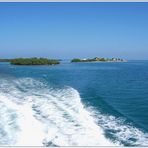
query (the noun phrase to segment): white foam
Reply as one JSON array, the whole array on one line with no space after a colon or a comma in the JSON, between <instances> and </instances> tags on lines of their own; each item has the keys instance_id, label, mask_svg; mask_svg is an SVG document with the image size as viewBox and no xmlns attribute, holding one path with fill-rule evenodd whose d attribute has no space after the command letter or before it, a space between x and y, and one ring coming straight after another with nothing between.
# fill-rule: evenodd
<instances>
[{"instance_id":1,"label":"white foam","mask_svg":"<svg viewBox=\"0 0 148 148\"><path fill-rule=\"evenodd\" d=\"M96 120L92 115L92 111L86 110L82 103L78 91L74 89L69 87L61 89L54 89L46 87L42 82L29 78L22 78L15 80L1 80L0 87L0 100L3 105L7 105L7 109L4 115L9 117L9 113L10 109L17 115L15 122L11 125L5 124L9 121L0 121L0 124L5 125L5 127L11 127L6 130L8 136L4 139L0 140L0 145L31 146L42 146L43 144L46 146L52 146L56 145L61 146L112 146L122 144L121 140L122 141L128 141L130 137L134 136L134 137L138 136L140 137L136 142L140 145L147 145L146 141L148 141L148 139L145 134L136 128L122 124L121 120L119 120L112 116L108 116L97 113L98 122L100 126L97 125ZM104 135L104 130L108 129L113 129L117 131L113 136L117 137L114 143L108 139ZM127 136L130 134L132 136Z\"/></svg>"},{"instance_id":2,"label":"white foam","mask_svg":"<svg viewBox=\"0 0 148 148\"><path fill-rule=\"evenodd\" d=\"M95 116L96 116L97 121L101 126L104 130L108 130L109 132L114 138L116 142L120 143L120 145L125 145L125 144L129 146L148 146L148 133L145 133L143 132L139 129L135 127L131 124L127 122L122 118L117 118L113 116L109 115L104 115L98 112L97 112Z\"/></svg>"},{"instance_id":3,"label":"white foam","mask_svg":"<svg viewBox=\"0 0 148 148\"><path fill-rule=\"evenodd\" d=\"M0 100L1 104L6 104L7 108L9 109L9 113L7 115L5 112L5 117L3 118L8 118L11 113L10 111L14 110L18 117L17 119L17 123L14 123L20 128L18 129L14 129L16 128L12 125L9 125L9 123L6 123L7 121L4 123L3 121L3 124L6 124L6 128L8 128L10 126L12 127L10 128L6 131L8 135L12 137L11 140L12 142L5 143L4 145L13 146L42 146L42 142L45 135L44 131L43 126L40 122L33 117L33 115L31 107L29 102L24 103L23 105L17 104L9 99L5 96L1 94ZM7 139L4 140L8 141L9 140L7 136ZM15 134L15 138L14 136Z\"/></svg>"},{"instance_id":4,"label":"white foam","mask_svg":"<svg viewBox=\"0 0 148 148\"><path fill-rule=\"evenodd\" d=\"M19 141L14 145L17 146L42 146L42 143L43 139L45 136L43 124L42 124L37 120L33 117L33 115L31 107L29 103L26 103L26 104L22 106L20 111L22 115L22 116L19 121L19 125L20 125L21 132L17 141Z\"/></svg>"},{"instance_id":5,"label":"white foam","mask_svg":"<svg viewBox=\"0 0 148 148\"><path fill-rule=\"evenodd\" d=\"M116 145L104 137L104 134L102 129L98 126L97 125L92 117L91 117L89 112L85 110L80 100L80 97L77 91L71 88L66 88L62 90L51 90L46 92L46 96L44 96L45 98L43 99L39 97L34 99L33 101L34 105L34 110L40 114L35 114L36 117L42 122L46 123L48 129L47 134L47 135L44 141L54 143L55 145L62 146L98 146L103 145L107 146Z\"/></svg>"},{"instance_id":6,"label":"white foam","mask_svg":"<svg viewBox=\"0 0 148 148\"><path fill-rule=\"evenodd\" d=\"M1 100L5 105L6 103L8 108L13 108L16 112L18 114L17 123L19 127L19 131L16 131L18 135L17 142L13 145L20 146L41 146L43 142L46 146L50 143L60 146L82 146L111 145L115 145L104 137L103 132L100 127L96 125L93 119L89 114L84 108L80 100L80 97L77 91L71 88L67 88L63 89L55 90L45 88L43 84L39 82L32 79L20 79L18 80L4 81L0 87L3 88L1 92ZM38 92L35 90L40 87Z\"/></svg>"},{"instance_id":7,"label":"white foam","mask_svg":"<svg viewBox=\"0 0 148 148\"><path fill-rule=\"evenodd\" d=\"M19 126L17 124L17 115L16 110L15 110L12 108L8 108L7 105L0 101L0 144L1 146L8 145L14 145L16 143L17 135L18 137L17 132L18 130L19 132Z\"/></svg>"}]
</instances>

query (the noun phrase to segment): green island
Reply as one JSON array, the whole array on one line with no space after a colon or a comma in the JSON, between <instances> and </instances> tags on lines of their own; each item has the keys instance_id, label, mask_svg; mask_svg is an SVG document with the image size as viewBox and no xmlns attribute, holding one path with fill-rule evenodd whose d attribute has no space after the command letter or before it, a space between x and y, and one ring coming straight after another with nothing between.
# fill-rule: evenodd
<instances>
[{"instance_id":1,"label":"green island","mask_svg":"<svg viewBox=\"0 0 148 148\"><path fill-rule=\"evenodd\" d=\"M83 59L75 58L70 61L72 62L126 62L126 60L119 58L102 58L94 57L96 58L91 58Z\"/></svg>"},{"instance_id":2,"label":"green island","mask_svg":"<svg viewBox=\"0 0 148 148\"><path fill-rule=\"evenodd\" d=\"M52 59L42 58L38 58L34 57L36 58L22 58L8 59L0 59L0 62L10 62L10 64L15 65L53 65L60 64L59 60Z\"/></svg>"},{"instance_id":3,"label":"green island","mask_svg":"<svg viewBox=\"0 0 148 148\"><path fill-rule=\"evenodd\" d=\"M10 64L15 65L53 65L60 64L61 59L60 61L60 59L56 59L40 58L34 57L32 58L22 58L6 59L0 59L0 62L10 62ZM83 59L75 58L70 61L72 62L126 62L126 60L119 58L100 58L97 57L93 58L89 58Z\"/></svg>"}]
</instances>

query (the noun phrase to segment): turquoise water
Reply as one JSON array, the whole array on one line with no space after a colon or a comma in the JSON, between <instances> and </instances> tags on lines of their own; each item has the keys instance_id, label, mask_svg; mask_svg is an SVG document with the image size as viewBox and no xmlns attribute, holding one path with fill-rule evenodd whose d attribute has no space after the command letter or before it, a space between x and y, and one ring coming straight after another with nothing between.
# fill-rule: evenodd
<instances>
[{"instance_id":1,"label":"turquoise water","mask_svg":"<svg viewBox=\"0 0 148 148\"><path fill-rule=\"evenodd\" d=\"M71 63L68 61L62 61L61 65L51 66L19 66L11 65L8 63L0 63L0 112L2 116L0 118L0 145L21 145L70 146L106 146L110 145L139 146L148 146L148 61L134 61L113 63ZM25 139L26 135L35 136L40 135L36 141L26 140L26 144L21 142L20 137ZM31 120L29 126L24 126L27 120ZM29 127L31 123L34 127Z\"/></svg>"}]
</instances>

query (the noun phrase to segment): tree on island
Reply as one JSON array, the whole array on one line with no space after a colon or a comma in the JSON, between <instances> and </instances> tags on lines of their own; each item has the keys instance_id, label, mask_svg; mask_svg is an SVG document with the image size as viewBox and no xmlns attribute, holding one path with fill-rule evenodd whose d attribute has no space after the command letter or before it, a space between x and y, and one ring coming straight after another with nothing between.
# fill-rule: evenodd
<instances>
[{"instance_id":1,"label":"tree on island","mask_svg":"<svg viewBox=\"0 0 148 148\"><path fill-rule=\"evenodd\" d=\"M110 58L112 59L106 58L102 58L94 57L96 58L93 58L89 59L91 58L84 59L80 59L76 58L71 60L71 62L124 62L125 60L118 58Z\"/></svg>"},{"instance_id":2,"label":"tree on island","mask_svg":"<svg viewBox=\"0 0 148 148\"><path fill-rule=\"evenodd\" d=\"M14 65L52 65L59 64L61 63L57 60L53 59L42 58L38 58L34 57L36 58L17 58L10 60L10 63Z\"/></svg>"},{"instance_id":3,"label":"tree on island","mask_svg":"<svg viewBox=\"0 0 148 148\"><path fill-rule=\"evenodd\" d=\"M72 59L71 62L81 62L81 59L75 58L76 59Z\"/></svg>"}]
</instances>

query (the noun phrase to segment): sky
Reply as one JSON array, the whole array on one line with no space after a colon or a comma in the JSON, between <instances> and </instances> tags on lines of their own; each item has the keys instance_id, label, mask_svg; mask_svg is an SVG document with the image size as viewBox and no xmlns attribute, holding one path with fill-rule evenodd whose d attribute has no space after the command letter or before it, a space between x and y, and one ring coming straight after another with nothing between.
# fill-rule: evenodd
<instances>
[{"instance_id":1,"label":"sky","mask_svg":"<svg viewBox=\"0 0 148 148\"><path fill-rule=\"evenodd\" d=\"M73 58L79 58L106 57L108 58L115 57L127 59L135 59L148 60L148 3L120 3L122 2L114 3L89 3L49 3L8 3L0 3L0 58L32 57L42 57L66 59Z\"/></svg>"}]
</instances>

